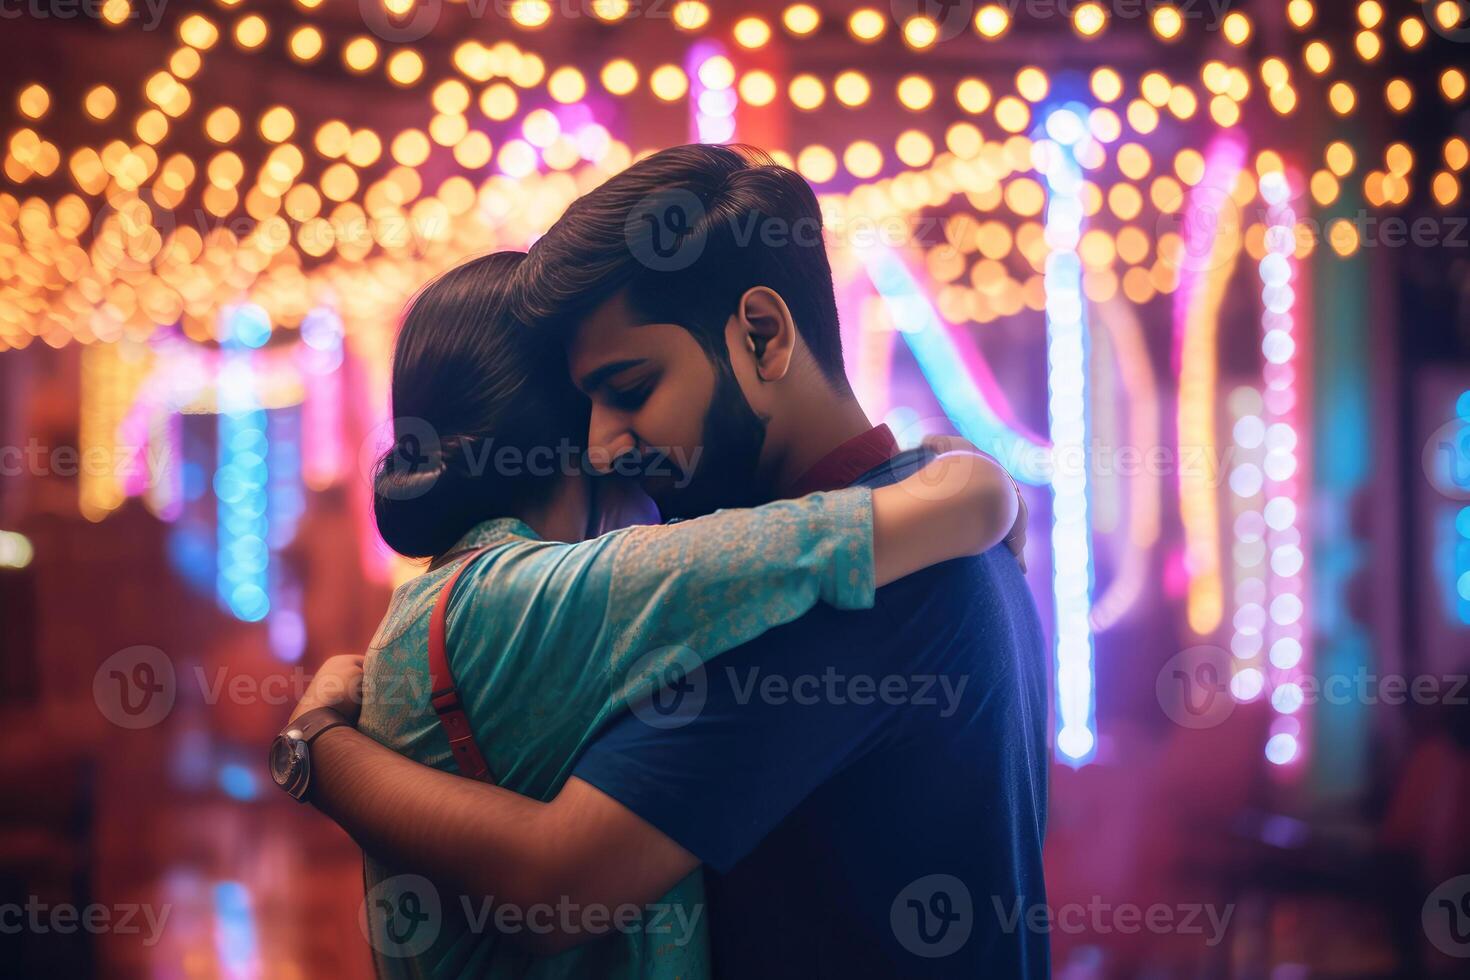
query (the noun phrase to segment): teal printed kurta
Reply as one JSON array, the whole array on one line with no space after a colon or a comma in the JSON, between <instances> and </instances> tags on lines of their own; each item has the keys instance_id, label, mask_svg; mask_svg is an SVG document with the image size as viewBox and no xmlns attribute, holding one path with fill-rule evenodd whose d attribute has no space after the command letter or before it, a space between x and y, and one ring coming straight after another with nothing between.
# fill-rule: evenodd
<instances>
[{"instance_id":1,"label":"teal printed kurta","mask_svg":"<svg viewBox=\"0 0 1470 980\"><path fill-rule=\"evenodd\" d=\"M632 527L573 545L543 541L523 522L507 518L482 522L451 551L490 547L462 577L448 608L447 645L459 692L482 752L499 786L545 801L557 795L582 751L609 718L686 673L696 680L700 664L808 611L819 600L842 609L870 608L874 599L871 490L853 487L662 526ZM375 960L380 976L495 977L703 978L709 974L702 872L695 870L643 916L630 909L502 909L492 896L460 896L367 858L366 879ZM456 771L447 740L428 699L427 624L439 591L462 557L400 586L366 656L361 730L401 754L446 771ZM537 957L519 948L497 929L543 929L555 918L610 932L604 937L554 956ZM641 705L651 726L679 725L679 710L698 710L695 696L666 713Z\"/></svg>"}]
</instances>

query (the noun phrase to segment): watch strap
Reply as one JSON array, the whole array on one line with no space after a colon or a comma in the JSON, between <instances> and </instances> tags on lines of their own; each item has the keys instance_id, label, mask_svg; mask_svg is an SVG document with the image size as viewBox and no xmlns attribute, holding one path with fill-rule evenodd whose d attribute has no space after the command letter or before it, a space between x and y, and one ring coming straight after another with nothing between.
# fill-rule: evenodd
<instances>
[{"instance_id":1,"label":"watch strap","mask_svg":"<svg viewBox=\"0 0 1470 980\"><path fill-rule=\"evenodd\" d=\"M303 742L309 744L327 730L340 726L352 727L352 723L334 708L323 706L305 712L287 726L286 731L299 731Z\"/></svg>"}]
</instances>

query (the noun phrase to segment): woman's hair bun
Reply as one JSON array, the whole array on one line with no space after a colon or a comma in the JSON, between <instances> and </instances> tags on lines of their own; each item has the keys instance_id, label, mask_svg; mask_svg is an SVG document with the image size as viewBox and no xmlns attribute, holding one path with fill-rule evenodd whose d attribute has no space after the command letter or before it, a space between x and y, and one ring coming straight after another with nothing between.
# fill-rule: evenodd
<instances>
[{"instance_id":1,"label":"woman's hair bun","mask_svg":"<svg viewBox=\"0 0 1470 980\"><path fill-rule=\"evenodd\" d=\"M442 554L484 515L486 490L481 474L473 474L465 463L465 439L449 438L425 444L414 438L401 436L380 458L374 471L373 488L376 523L386 543L396 551L410 557L427 557Z\"/></svg>"}]
</instances>

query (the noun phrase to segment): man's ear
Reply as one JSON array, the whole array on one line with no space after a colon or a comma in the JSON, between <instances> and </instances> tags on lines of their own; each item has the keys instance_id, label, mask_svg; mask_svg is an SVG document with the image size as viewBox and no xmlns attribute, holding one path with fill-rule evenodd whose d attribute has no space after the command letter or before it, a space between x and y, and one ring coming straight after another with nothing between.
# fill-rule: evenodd
<instances>
[{"instance_id":1,"label":"man's ear","mask_svg":"<svg viewBox=\"0 0 1470 980\"><path fill-rule=\"evenodd\" d=\"M757 373L761 380L768 382L780 380L790 369L796 345L796 329L791 313L779 293L766 286L750 287L741 297L735 312L736 325L740 331L742 344L754 359Z\"/></svg>"}]
</instances>

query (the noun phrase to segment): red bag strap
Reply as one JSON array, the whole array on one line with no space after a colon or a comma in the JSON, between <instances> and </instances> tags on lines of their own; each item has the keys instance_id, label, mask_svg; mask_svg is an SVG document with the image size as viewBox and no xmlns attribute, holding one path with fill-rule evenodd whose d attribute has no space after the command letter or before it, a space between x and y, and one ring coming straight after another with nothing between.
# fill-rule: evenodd
<instances>
[{"instance_id":1,"label":"red bag strap","mask_svg":"<svg viewBox=\"0 0 1470 980\"><path fill-rule=\"evenodd\" d=\"M459 578L489 547L473 550L443 585L432 612L429 626L428 653L432 705L449 740L455 761L463 776L487 782L496 783L474 738L473 731L462 706L448 659L446 647L446 623L448 604Z\"/></svg>"}]
</instances>

